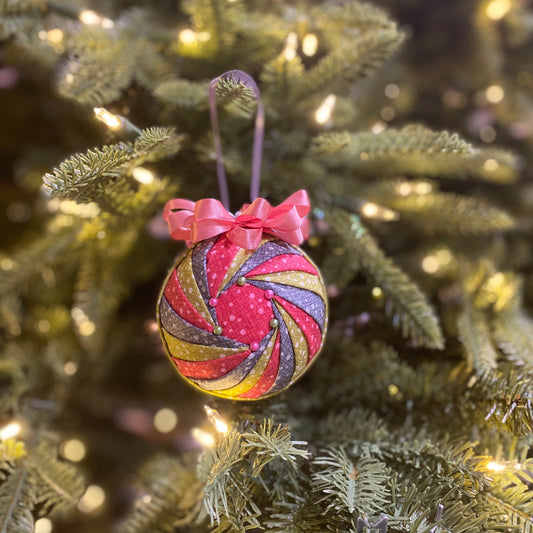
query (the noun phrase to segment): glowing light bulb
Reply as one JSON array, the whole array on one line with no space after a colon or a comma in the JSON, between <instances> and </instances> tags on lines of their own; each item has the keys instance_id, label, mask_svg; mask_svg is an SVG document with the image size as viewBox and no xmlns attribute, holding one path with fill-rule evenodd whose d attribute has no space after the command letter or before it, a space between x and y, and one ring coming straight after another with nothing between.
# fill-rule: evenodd
<instances>
[{"instance_id":1,"label":"glowing light bulb","mask_svg":"<svg viewBox=\"0 0 533 533\"><path fill-rule=\"evenodd\" d=\"M496 104L500 102L504 99L505 94L504 90L501 86L497 85L491 85L486 89L485 93L487 100L491 103Z\"/></svg>"},{"instance_id":2,"label":"glowing light bulb","mask_svg":"<svg viewBox=\"0 0 533 533\"><path fill-rule=\"evenodd\" d=\"M51 521L47 518L40 518L35 522L34 529L34 533L51 533L53 529L53 525Z\"/></svg>"},{"instance_id":3,"label":"glowing light bulb","mask_svg":"<svg viewBox=\"0 0 533 533\"><path fill-rule=\"evenodd\" d=\"M122 125L122 119L118 116L111 113L104 108L96 107L93 110L97 119L101 121L105 124L110 128L114 130L119 129Z\"/></svg>"},{"instance_id":4,"label":"glowing light bulb","mask_svg":"<svg viewBox=\"0 0 533 533\"><path fill-rule=\"evenodd\" d=\"M80 499L78 503L78 509L85 513L89 513L94 511L101 507L104 503L106 498L105 492L100 486L96 485L89 485L84 493Z\"/></svg>"},{"instance_id":5,"label":"glowing light bulb","mask_svg":"<svg viewBox=\"0 0 533 533\"><path fill-rule=\"evenodd\" d=\"M60 451L61 455L66 459L72 462L79 462L85 458L86 452L86 448L83 442L78 439L73 438L65 441L61 444Z\"/></svg>"},{"instance_id":6,"label":"glowing light bulb","mask_svg":"<svg viewBox=\"0 0 533 533\"><path fill-rule=\"evenodd\" d=\"M492 461L487 464L487 469L493 472L501 472L505 470L507 465L493 461Z\"/></svg>"},{"instance_id":7,"label":"glowing light bulb","mask_svg":"<svg viewBox=\"0 0 533 533\"><path fill-rule=\"evenodd\" d=\"M366 217L371 218L377 219L385 221L391 221L399 219L399 215L397 212L382 206L380 206L372 202L366 202L361 209L361 214Z\"/></svg>"},{"instance_id":8,"label":"glowing light bulb","mask_svg":"<svg viewBox=\"0 0 533 533\"><path fill-rule=\"evenodd\" d=\"M95 25L99 25L107 29L113 28L115 24L111 19L102 16L94 10L86 9L82 10L78 16L78 19L84 24L88 26Z\"/></svg>"},{"instance_id":9,"label":"glowing light bulb","mask_svg":"<svg viewBox=\"0 0 533 533\"><path fill-rule=\"evenodd\" d=\"M78 368L78 364L72 361L68 361L70 362L66 362L63 368L65 375L71 376L75 374L77 372Z\"/></svg>"},{"instance_id":10,"label":"glowing light bulb","mask_svg":"<svg viewBox=\"0 0 533 533\"><path fill-rule=\"evenodd\" d=\"M140 183L145 184L149 184L153 183L154 179L154 175L152 171L143 167L135 167L132 171L132 175L134 179Z\"/></svg>"},{"instance_id":11,"label":"glowing light bulb","mask_svg":"<svg viewBox=\"0 0 533 533\"><path fill-rule=\"evenodd\" d=\"M492 159L488 159L484 162L483 169L489 172L493 172L499 169L500 165L497 160L490 158Z\"/></svg>"},{"instance_id":12,"label":"glowing light bulb","mask_svg":"<svg viewBox=\"0 0 533 533\"><path fill-rule=\"evenodd\" d=\"M434 274L439 270L440 266L440 262L438 258L436 256L432 255L428 255L423 259L422 264L422 268L426 273L430 274Z\"/></svg>"},{"instance_id":13,"label":"glowing light bulb","mask_svg":"<svg viewBox=\"0 0 533 533\"><path fill-rule=\"evenodd\" d=\"M292 32L287 37L285 47L283 51L283 55L285 60L289 62L295 59L297 51L298 45L298 38L296 33Z\"/></svg>"},{"instance_id":14,"label":"glowing light bulb","mask_svg":"<svg viewBox=\"0 0 533 533\"><path fill-rule=\"evenodd\" d=\"M393 99L398 97L400 93L400 89L399 89L398 85L397 85L393 83L389 83L385 88L384 92L387 98Z\"/></svg>"},{"instance_id":15,"label":"glowing light bulb","mask_svg":"<svg viewBox=\"0 0 533 533\"><path fill-rule=\"evenodd\" d=\"M191 428L191 435L198 443L204 447L212 447L216 444L215 438L212 434L198 427Z\"/></svg>"},{"instance_id":16,"label":"glowing light bulb","mask_svg":"<svg viewBox=\"0 0 533 533\"><path fill-rule=\"evenodd\" d=\"M178 38L181 43L187 45L193 44L197 42L197 36L196 34L193 30L189 29L184 29L179 33Z\"/></svg>"},{"instance_id":17,"label":"glowing light bulb","mask_svg":"<svg viewBox=\"0 0 533 533\"><path fill-rule=\"evenodd\" d=\"M428 194L432 192L433 188L432 184L428 182L425 182L421 181L423 182L418 182L414 184L413 185L414 192L421 195Z\"/></svg>"},{"instance_id":18,"label":"glowing light bulb","mask_svg":"<svg viewBox=\"0 0 533 533\"><path fill-rule=\"evenodd\" d=\"M21 431L22 427L20 423L14 421L9 423L0 429L0 440L5 440L16 437Z\"/></svg>"},{"instance_id":19,"label":"glowing light bulb","mask_svg":"<svg viewBox=\"0 0 533 533\"><path fill-rule=\"evenodd\" d=\"M162 433L168 433L172 431L176 426L178 422L178 417L176 413L171 409L167 408L162 408L156 412L153 421L154 426L156 430Z\"/></svg>"},{"instance_id":20,"label":"glowing light bulb","mask_svg":"<svg viewBox=\"0 0 533 533\"><path fill-rule=\"evenodd\" d=\"M330 119L336 104L336 96L333 94L331 94L326 97L322 103L317 109L315 113L315 119L318 124L326 124Z\"/></svg>"},{"instance_id":21,"label":"glowing light bulb","mask_svg":"<svg viewBox=\"0 0 533 533\"><path fill-rule=\"evenodd\" d=\"M47 41L51 44L59 44L62 42L63 38L63 32L60 28L56 28L47 32L46 37Z\"/></svg>"},{"instance_id":22,"label":"glowing light bulb","mask_svg":"<svg viewBox=\"0 0 533 533\"><path fill-rule=\"evenodd\" d=\"M512 6L511 0L493 0L486 6L486 14L489 19L496 21L502 19L510 10Z\"/></svg>"},{"instance_id":23,"label":"glowing light bulb","mask_svg":"<svg viewBox=\"0 0 533 533\"><path fill-rule=\"evenodd\" d=\"M305 35L302 41L302 50L305 55L311 57L315 55L317 51L318 47L318 37L314 34L310 33Z\"/></svg>"},{"instance_id":24,"label":"glowing light bulb","mask_svg":"<svg viewBox=\"0 0 533 533\"><path fill-rule=\"evenodd\" d=\"M372 292L372 296L377 299L381 298L383 295L383 290L379 287L375 286L377 287L373 287Z\"/></svg>"},{"instance_id":25,"label":"glowing light bulb","mask_svg":"<svg viewBox=\"0 0 533 533\"><path fill-rule=\"evenodd\" d=\"M229 430L229 428L227 424L217 411L207 406L204 406L208 419L218 433L222 434L226 434Z\"/></svg>"}]
</instances>

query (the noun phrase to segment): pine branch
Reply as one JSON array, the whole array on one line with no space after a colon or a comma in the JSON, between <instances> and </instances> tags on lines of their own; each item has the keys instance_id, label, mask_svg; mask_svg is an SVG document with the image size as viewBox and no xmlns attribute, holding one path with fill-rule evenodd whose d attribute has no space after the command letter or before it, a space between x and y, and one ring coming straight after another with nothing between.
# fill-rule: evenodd
<instances>
[{"instance_id":1,"label":"pine branch","mask_svg":"<svg viewBox=\"0 0 533 533\"><path fill-rule=\"evenodd\" d=\"M385 464L364 453L354 463L343 449L332 449L326 451L325 455L320 456L313 460L313 466L319 468L312 474L313 488L318 497L316 504L327 503L326 511L342 512L346 510L351 514L366 515L373 516L383 511L391 491L387 488L388 471Z\"/></svg>"},{"instance_id":2,"label":"pine branch","mask_svg":"<svg viewBox=\"0 0 533 533\"><path fill-rule=\"evenodd\" d=\"M16 469L0 487L0 533L33 533L34 529L34 520L32 514L33 504L35 496L27 482L27 477L28 473L25 466L21 465Z\"/></svg>"},{"instance_id":3,"label":"pine branch","mask_svg":"<svg viewBox=\"0 0 533 533\"><path fill-rule=\"evenodd\" d=\"M456 135L445 132L435 132L418 125L410 125L398 130L390 128L377 134L366 132L351 134L351 139L348 145L341 148L339 144L339 134L335 132L333 140L328 140L329 133L324 134L314 139L315 153L320 154L332 168L349 167L355 172L370 175L397 175L430 176L452 179L464 179L468 177L475 177L494 182L508 183L514 181L517 177L515 157L511 153L500 150L476 149ZM495 159L496 166L488 171L484 165L487 159ZM334 146L339 148L332 154Z\"/></svg>"},{"instance_id":4,"label":"pine branch","mask_svg":"<svg viewBox=\"0 0 533 533\"><path fill-rule=\"evenodd\" d=\"M207 109L208 105L208 82L192 82L188 80L180 79L175 80L169 80L162 83L155 89L154 93L155 97L166 103L188 109L203 110Z\"/></svg>"},{"instance_id":5,"label":"pine branch","mask_svg":"<svg viewBox=\"0 0 533 533\"><path fill-rule=\"evenodd\" d=\"M364 272L374 280L384 291L387 299L386 309L388 314L393 316L393 326L401 328L403 336L408 336L428 347L442 349L444 345L443 337L436 317L420 289L388 258L384 254L376 242L362 226L356 218L337 208L332 208L327 212L326 217L335 232L344 239L346 248L351 250Z\"/></svg>"},{"instance_id":6,"label":"pine branch","mask_svg":"<svg viewBox=\"0 0 533 533\"><path fill-rule=\"evenodd\" d=\"M494 337L500 349L512 360L518 365L526 365L533 366L533 320L521 309L519 308L498 314L494 322Z\"/></svg>"},{"instance_id":7,"label":"pine branch","mask_svg":"<svg viewBox=\"0 0 533 533\"><path fill-rule=\"evenodd\" d=\"M150 460L140 471L138 476L144 490L136 502L132 512L119 531L125 533L171 533L178 528L190 525L198 520L202 501L202 487L196 475L196 465L197 459L195 455L190 455L179 459L163 456L157 456Z\"/></svg>"},{"instance_id":8,"label":"pine branch","mask_svg":"<svg viewBox=\"0 0 533 533\"><path fill-rule=\"evenodd\" d=\"M399 212L402 219L430 235L473 235L505 230L514 227L514 221L510 215L485 201L479 199L452 193L445 193L434 191L424 194L419 194L412 192L406 195L401 194L402 186L408 182L393 181L384 183L383 186L369 187L366 193L368 199L374 200L379 204L393 209Z\"/></svg>"},{"instance_id":9,"label":"pine branch","mask_svg":"<svg viewBox=\"0 0 533 533\"><path fill-rule=\"evenodd\" d=\"M474 370L477 375L491 375L497 366L498 355L493 345L488 324L486 319L482 312L472 309L465 309L459 316L457 323L459 338L465 351L467 360L468 367Z\"/></svg>"},{"instance_id":10,"label":"pine branch","mask_svg":"<svg viewBox=\"0 0 533 533\"><path fill-rule=\"evenodd\" d=\"M91 189L99 189L109 185L102 180L108 182L116 177L118 169L125 163L131 160L132 154L131 143L122 143L103 147L100 149L96 148L88 151L84 154L76 154L64 161L50 173L43 175L43 187L49 194L63 198L69 198L81 202L87 202L92 201L94 195Z\"/></svg>"},{"instance_id":11,"label":"pine branch","mask_svg":"<svg viewBox=\"0 0 533 533\"><path fill-rule=\"evenodd\" d=\"M134 197L134 191L139 185L126 175L130 168L147 162L160 160L176 153L181 146L181 137L177 136L172 128L152 127L142 131L134 143L124 142L92 149L83 154L76 154L65 160L50 173L43 175L43 187L49 194L63 198L68 198L81 202L95 201L102 208L112 212L128 214L132 207L131 202L137 207L139 199ZM158 191L158 183L150 190Z\"/></svg>"},{"instance_id":12,"label":"pine branch","mask_svg":"<svg viewBox=\"0 0 533 533\"><path fill-rule=\"evenodd\" d=\"M47 511L43 514L48 514L52 511L57 511L77 503L84 489L84 482L78 470L73 464L58 460L57 446L48 441L44 441L31 451L27 459L28 471L28 476L35 493L33 501Z\"/></svg>"}]
</instances>

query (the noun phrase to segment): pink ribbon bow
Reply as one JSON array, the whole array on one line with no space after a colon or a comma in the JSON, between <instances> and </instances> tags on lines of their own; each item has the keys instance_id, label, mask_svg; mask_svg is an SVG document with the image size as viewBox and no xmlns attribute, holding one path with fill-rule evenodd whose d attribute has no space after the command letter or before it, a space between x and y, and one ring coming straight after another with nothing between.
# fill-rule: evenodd
<instances>
[{"instance_id":1,"label":"pink ribbon bow","mask_svg":"<svg viewBox=\"0 0 533 533\"><path fill-rule=\"evenodd\" d=\"M298 190L278 206L272 207L268 201L262 198L257 198L250 204L245 204L235 216L225 209L221 202L215 199L204 199L197 202L181 199L169 200L165 206L163 217L169 226L171 237L177 240L184 240L190 245L224 233L231 242L244 249L253 249L257 248L264 232L292 244L299 245L308 237L308 220L304 218L310 210L310 203L306 190Z\"/></svg>"}]
</instances>

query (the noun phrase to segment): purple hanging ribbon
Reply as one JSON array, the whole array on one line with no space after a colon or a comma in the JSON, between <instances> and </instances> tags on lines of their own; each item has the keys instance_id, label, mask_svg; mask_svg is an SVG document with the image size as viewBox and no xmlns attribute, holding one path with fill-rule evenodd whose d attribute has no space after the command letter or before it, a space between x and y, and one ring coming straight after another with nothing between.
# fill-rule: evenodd
<instances>
[{"instance_id":1,"label":"purple hanging ribbon","mask_svg":"<svg viewBox=\"0 0 533 533\"><path fill-rule=\"evenodd\" d=\"M208 93L210 117L213 131L216 156L216 169L220 195L223 206L228 210L230 209L229 193L223 159L221 139L216 102L216 90L219 80L230 78L238 82L242 83L253 91L258 103L254 129L254 136L252 158L252 169L250 191L250 201L252 202L259 196L261 173L262 153L264 134L265 118L264 107L260 98L260 92L258 87L252 77L244 72L237 70L232 70L226 72L212 80L209 85Z\"/></svg>"}]
</instances>

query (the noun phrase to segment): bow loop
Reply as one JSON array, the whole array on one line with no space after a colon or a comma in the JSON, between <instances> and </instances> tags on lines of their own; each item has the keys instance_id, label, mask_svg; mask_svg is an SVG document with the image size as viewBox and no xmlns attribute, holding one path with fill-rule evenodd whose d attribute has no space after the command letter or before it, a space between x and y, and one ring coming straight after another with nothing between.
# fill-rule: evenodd
<instances>
[{"instance_id":1,"label":"bow loop","mask_svg":"<svg viewBox=\"0 0 533 533\"><path fill-rule=\"evenodd\" d=\"M253 249L257 248L264 232L295 245L301 244L308 237L308 221L304 218L310 210L309 198L305 189L296 192L276 207L272 207L268 201L262 198L258 198L251 203L244 205L239 213L235 216L225 209L221 202L215 199L204 199L195 203L188 200L178 199L171 200L166 204L163 215L169 226L171 237L178 240L184 240L190 245L221 234L225 234L231 242L245 249Z\"/></svg>"}]
</instances>

